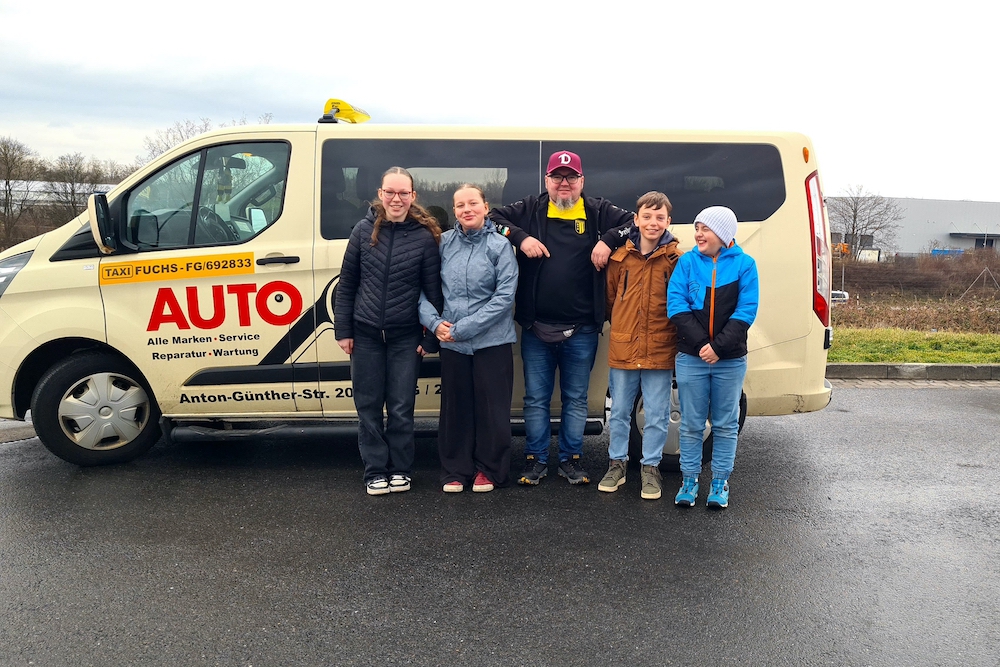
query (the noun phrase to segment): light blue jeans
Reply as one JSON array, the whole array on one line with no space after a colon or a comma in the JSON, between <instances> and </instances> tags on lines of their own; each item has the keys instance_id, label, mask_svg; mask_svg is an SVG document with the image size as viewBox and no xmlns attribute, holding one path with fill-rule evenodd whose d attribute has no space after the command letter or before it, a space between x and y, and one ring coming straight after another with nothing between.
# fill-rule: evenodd
<instances>
[{"instance_id":1,"label":"light blue jeans","mask_svg":"<svg viewBox=\"0 0 1000 667\"><path fill-rule=\"evenodd\" d=\"M643 435L641 464L654 466L660 463L667 436L673 370L628 370L611 368L609 377L611 398L609 458L615 460L627 460L631 421L631 412L638 391L641 385L645 417L645 423Z\"/></svg>"},{"instance_id":2,"label":"light blue jeans","mask_svg":"<svg viewBox=\"0 0 1000 667\"><path fill-rule=\"evenodd\" d=\"M680 464L682 475L686 477L698 477L702 467L703 435L707 418L711 417L713 438L712 479L728 479L733 470L736 452L739 424L739 404L747 365L746 356L735 359L721 359L714 364L708 364L698 357L678 352L675 367L681 413L680 438Z\"/></svg>"},{"instance_id":3,"label":"light blue jeans","mask_svg":"<svg viewBox=\"0 0 1000 667\"><path fill-rule=\"evenodd\" d=\"M521 350L525 383L524 414L526 437L524 454L534 454L541 463L547 463L551 432L550 409L557 368L559 372L562 408L558 441L560 462L568 460L574 455L582 454L584 433L588 409L588 391L591 371L595 363L599 331L579 331L565 341L558 343L546 343L538 339L530 329L522 329Z\"/></svg>"}]
</instances>

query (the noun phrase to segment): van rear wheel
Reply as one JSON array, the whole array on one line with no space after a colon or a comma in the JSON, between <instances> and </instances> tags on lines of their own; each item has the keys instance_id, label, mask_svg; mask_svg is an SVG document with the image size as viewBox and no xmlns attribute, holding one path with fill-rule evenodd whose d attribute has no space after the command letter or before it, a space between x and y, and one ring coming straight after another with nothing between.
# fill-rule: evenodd
<instances>
[{"instance_id":1,"label":"van rear wheel","mask_svg":"<svg viewBox=\"0 0 1000 667\"><path fill-rule=\"evenodd\" d=\"M43 375L34 392L31 403L32 421L42 443L55 455L69 462L82 466L113 464L131 460L147 452L159 439L159 409L148 386L138 369L120 357L106 352L84 352L59 362Z\"/></svg>"}]
</instances>

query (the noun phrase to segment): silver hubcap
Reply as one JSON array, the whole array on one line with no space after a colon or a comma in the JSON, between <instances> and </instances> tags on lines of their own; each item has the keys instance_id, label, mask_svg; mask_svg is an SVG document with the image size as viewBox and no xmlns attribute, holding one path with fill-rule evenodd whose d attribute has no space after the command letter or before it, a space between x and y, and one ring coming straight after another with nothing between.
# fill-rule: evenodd
<instances>
[{"instance_id":1,"label":"silver hubcap","mask_svg":"<svg viewBox=\"0 0 1000 667\"><path fill-rule=\"evenodd\" d=\"M80 447L91 450L106 450L123 446L134 440L141 433L149 418L149 400L147 394L136 382L125 376L113 373L97 373L85 378L67 392L60 401L58 415L60 425L64 433Z\"/></svg>"}]
</instances>

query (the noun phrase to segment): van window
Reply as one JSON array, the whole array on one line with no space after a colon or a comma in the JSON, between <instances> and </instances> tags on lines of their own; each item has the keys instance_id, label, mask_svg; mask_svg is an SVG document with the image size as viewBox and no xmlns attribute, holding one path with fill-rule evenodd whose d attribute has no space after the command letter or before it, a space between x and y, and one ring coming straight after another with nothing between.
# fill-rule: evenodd
<instances>
[{"instance_id":1,"label":"van window","mask_svg":"<svg viewBox=\"0 0 1000 667\"><path fill-rule=\"evenodd\" d=\"M775 213L785 200L785 186L780 154L776 146L764 144L654 142L543 142L541 154L547 156L559 150L569 150L581 156L585 178L585 192L592 196L604 197L619 206L631 210L641 195L652 190L663 191L672 203L671 223L691 223L700 211L709 206L720 205L730 207L741 221L763 221Z\"/></svg>"},{"instance_id":2,"label":"van window","mask_svg":"<svg viewBox=\"0 0 1000 667\"><path fill-rule=\"evenodd\" d=\"M122 237L126 246L139 251L172 248L209 246L241 243L259 233L275 222L281 213L291 146L284 142L257 142L215 146L185 157L160 170L129 191L125 206L125 223Z\"/></svg>"},{"instance_id":3,"label":"van window","mask_svg":"<svg viewBox=\"0 0 1000 667\"><path fill-rule=\"evenodd\" d=\"M741 221L762 221L772 216L785 201L784 175L778 148L767 144L653 142L519 141L331 139L324 142L322 155L321 232L325 239L347 238L353 225L365 215L379 185L378 178L389 166L403 166L413 173L419 202L442 220L446 214L449 226L454 224L451 195L462 181L482 186L491 206L499 206L542 192L545 161L553 151L570 150L579 153L584 164L586 194L606 198L622 208L632 209L639 196L653 189L667 193L673 205L672 220L676 223L690 223L703 208L714 205L730 206Z\"/></svg>"},{"instance_id":4,"label":"van window","mask_svg":"<svg viewBox=\"0 0 1000 667\"><path fill-rule=\"evenodd\" d=\"M330 139L323 144L322 157L321 232L324 239L347 239L354 225L367 214L370 203L375 199L382 173L391 166L403 166L411 172L418 195L417 202L438 218L445 230L454 225L452 194L460 184L467 182L481 186L491 206L511 202L539 192L539 142L529 141L405 140L376 140Z\"/></svg>"}]
</instances>

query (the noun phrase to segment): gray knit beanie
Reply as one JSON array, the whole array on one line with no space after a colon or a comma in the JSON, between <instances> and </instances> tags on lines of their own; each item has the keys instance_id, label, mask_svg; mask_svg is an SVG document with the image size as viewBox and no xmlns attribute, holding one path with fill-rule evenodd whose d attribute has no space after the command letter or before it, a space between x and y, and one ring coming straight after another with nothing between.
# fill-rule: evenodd
<instances>
[{"instance_id":1,"label":"gray knit beanie","mask_svg":"<svg viewBox=\"0 0 1000 667\"><path fill-rule=\"evenodd\" d=\"M701 222L715 233L723 243L725 247L729 247L732 243L735 237L737 230L737 218L734 212L729 208L722 206L713 206L705 209L700 212L695 219L695 223Z\"/></svg>"}]
</instances>

